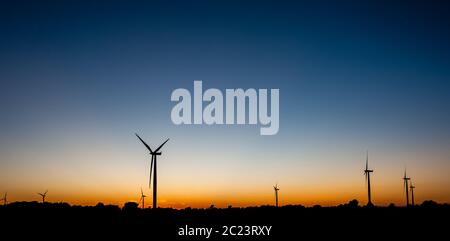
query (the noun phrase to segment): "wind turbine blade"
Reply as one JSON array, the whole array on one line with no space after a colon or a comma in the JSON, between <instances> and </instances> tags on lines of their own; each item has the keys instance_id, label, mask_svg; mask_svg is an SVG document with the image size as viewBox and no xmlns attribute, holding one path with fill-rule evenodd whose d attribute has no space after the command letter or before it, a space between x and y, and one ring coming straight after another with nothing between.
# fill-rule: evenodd
<instances>
[{"instance_id":1,"label":"wind turbine blade","mask_svg":"<svg viewBox=\"0 0 450 241\"><path fill-rule=\"evenodd\" d=\"M141 189L141 196L145 195L143 193L142 187Z\"/></svg>"},{"instance_id":2,"label":"wind turbine blade","mask_svg":"<svg viewBox=\"0 0 450 241\"><path fill-rule=\"evenodd\" d=\"M366 153L366 170L368 170L368 150Z\"/></svg>"},{"instance_id":3,"label":"wind turbine blade","mask_svg":"<svg viewBox=\"0 0 450 241\"><path fill-rule=\"evenodd\" d=\"M48 190L46 190L44 194L45 196L47 194Z\"/></svg>"},{"instance_id":4,"label":"wind turbine blade","mask_svg":"<svg viewBox=\"0 0 450 241\"><path fill-rule=\"evenodd\" d=\"M155 151L156 152L157 152L162 148L165 143L169 141L169 139L168 139L158 147Z\"/></svg>"},{"instance_id":5,"label":"wind turbine blade","mask_svg":"<svg viewBox=\"0 0 450 241\"><path fill-rule=\"evenodd\" d=\"M147 145L147 144L144 140L143 141L137 133L134 134L139 138L139 139L146 147L152 154L153 152L150 147L151 146Z\"/></svg>"},{"instance_id":6,"label":"wind turbine blade","mask_svg":"<svg viewBox=\"0 0 450 241\"><path fill-rule=\"evenodd\" d=\"M153 154L152 156L150 168L149 183L149 188L151 188L151 184L152 176L154 161L155 156Z\"/></svg>"}]
</instances>

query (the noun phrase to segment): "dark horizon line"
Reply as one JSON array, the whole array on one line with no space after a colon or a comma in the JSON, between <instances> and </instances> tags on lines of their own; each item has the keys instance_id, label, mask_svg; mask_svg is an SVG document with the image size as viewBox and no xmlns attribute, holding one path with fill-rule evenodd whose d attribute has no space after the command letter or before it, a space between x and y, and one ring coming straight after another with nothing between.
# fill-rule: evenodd
<instances>
[{"instance_id":1,"label":"dark horizon line","mask_svg":"<svg viewBox=\"0 0 450 241\"><path fill-rule=\"evenodd\" d=\"M336 205L324 206L317 204L310 206L305 206L301 204L288 204L277 207L274 205L267 204L251 206L234 206L230 205L227 207L219 208L212 204L207 208L199 208L188 206L183 208L165 207L157 207L157 209L186 210L224 209L242 209L265 208L303 208L307 209L322 208L407 208L409 207L404 205L398 206L392 202L388 205L361 205L357 199L353 199L346 203L338 204ZM8 206L18 207L24 205L29 205L34 204L44 206L44 205L51 206L63 206L67 208L103 208L112 207L120 209L134 208L147 210L148 209L154 209L150 206L143 208L139 207L139 202L125 202L122 206L114 204L104 204L103 202L99 202L95 205L74 205L67 202L56 202L24 201L15 201L0 206L0 208L4 208ZM450 207L450 204L446 202L442 203L439 203L433 200L424 200L421 204L417 204L412 207L449 207Z\"/></svg>"}]
</instances>

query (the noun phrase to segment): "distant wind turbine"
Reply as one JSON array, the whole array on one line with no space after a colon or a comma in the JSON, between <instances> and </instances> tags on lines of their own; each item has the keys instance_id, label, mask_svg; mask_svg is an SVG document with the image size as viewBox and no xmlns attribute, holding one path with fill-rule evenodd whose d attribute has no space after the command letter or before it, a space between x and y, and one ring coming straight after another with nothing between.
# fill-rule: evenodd
<instances>
[{"instance_id":1,"label":"distant wind turbine","mask_svg":"<svg viewBox=\"0 0 450 241\"><path fill-rule=\"evenodd\" d=\"M411 196L411 204L413 208L415 206L414 197L414 190L415 186L413 184L411 180L410 184Z\"/></svg>"},{"instance_id":2,"label":"distant wind turbine","mask_svg":"<svg viewBox=\"0 0 450 241\"><path fill-rule=\"evenodd\" d=\"M404 179L404 185L406 193L406 206L409 207L409 199L408 186L408 182L410 179L411 178L407 177L406 170L405 168L404 176L403 181Z\"/></svg>"},{"instance_id":3,"label":"distant wind turbine","mask_svg":"<svg viewBox=\"0 0 450 241\"><path fill-rule=\"evenodd\" d=\"M7 192L5 192L4 197L1 199L0 200L4 202L4 205L8 204L7 203Z\"/></svg>"},{"instance_id":4,"label":"distant wind turbine","mask_svg":"<svg viewBox=\"0 0 450 241\"><path fill-rule=\"evenodd\" d=\"M276 186L273 186L275 192L276 206L277 208L278 206L278 191L281 189L278 188L278 184L274 185Z\"/></svg>"},{"instance_id":5,"label":"distant wind turbine","mask_svg":"<svg viewBox=\"0 0 450 241\"><path fill-rule=\"evenodd\" d=\"M368 201L367 206L373 206L372 202L371 201L371 190L370 177L370 173L374 172L368 168L368 152L367 150L366 159L366 166L364 172L366 182L368 190Z\"/></svg>"},{"instance_id":6,"label":"distant wind turbine","mask_svg":"<svg viewBox=\"0 0 450 241\"><path fill-rule=\"evenodd\" d=\"M47 189L42 195L42 193L38 193L38 195L42 196L42 203L45 203L45 199L48 191Z\"/></svg>"},{"instance_id":7,"label":"distant wind turbine","mask_svg":"<svg viewBox=\"0 0 450 241\"><path fill-rule=\"evenodd\" d=\"M145 196L141 187L141 197L140 201L142 201L142 209L146 208L145 207L144 202L144 198L145 200L146 194Z\"/></svg>"},{"instance_id":8,"label":"distant wind turbine","mask_svg":"<svg viewBox=\"0 0 450 241\"><path fill-rule=\"evenodd\" d=\"M153 175L153 208L157 208L157 156L162 154L159 151L163 146L169 139L168 139L164 142L154 151L153 152L149 145L143 141L137 133L135 133L135 134L144 145L149 150L152 157L151 161L150 170L149 189L151 186L152 176L152 172L154 172Z\"/></svg>"}]
</instances>

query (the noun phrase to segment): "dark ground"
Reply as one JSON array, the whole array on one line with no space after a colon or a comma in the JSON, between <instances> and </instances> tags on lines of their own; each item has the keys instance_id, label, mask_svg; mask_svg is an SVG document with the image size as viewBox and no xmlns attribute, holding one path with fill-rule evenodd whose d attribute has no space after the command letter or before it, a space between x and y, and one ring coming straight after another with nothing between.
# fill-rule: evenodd
<instances>
[{"instance_id":1,"label":"dark ground","mask_svg":"<svg viewBox=\"0 0 450 241\"><path fill-rule=\"evenodd\" d=\"M450 228L450 205L439 205L429 200L418 206L406 208L402 207L360 207L354 202L336 207L318 207L306 208L302 206L286 206L278 208L267 206L250 208L202 209L192 209L188 208L183 210L165 209L139 209L135 203L128 203L121 210L118 206L106 205L99 205L92 207L71 206L65 203L16 202L0 207L0 227L2 234L12 237L16 240L23 238L53 239L64 240L83 240L97 238L103 240L109 238L129 240L136 238L144 240L305 240L318 239L361 240L369 238L382 240L397 238L416 238L423 237L427 240L433 240L442 239L447 236ZM271 225L272 229L269 236L222 236L223 225L233 226L244 225ZM213 232L209 239L202 236L178 237L179 228L186 225L193 227L213 227L218 233Z\"/></svg>"}]
</instances>

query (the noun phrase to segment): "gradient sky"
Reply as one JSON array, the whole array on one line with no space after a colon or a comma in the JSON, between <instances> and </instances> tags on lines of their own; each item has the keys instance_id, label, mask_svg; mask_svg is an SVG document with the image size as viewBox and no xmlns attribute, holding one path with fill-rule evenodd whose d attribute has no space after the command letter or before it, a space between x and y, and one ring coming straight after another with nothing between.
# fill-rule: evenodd
<instances>
[{"instance_id":1,"label":"gradient sky","mask_svg":"<svg viewBox=\"0 0 450 241\"><path fill-rule=\"evenodd\" d=\"M370 165L373 169L373 200L374 204L404 203L402 176L405 166L416 185L416 203L429 199L450 203L450 7L448 3L424 1L420 3L383 1L344 1L312 3L273 2L195 1L170 2L118 1L4 1L0 9L0 192L8 191L9 200L39 200L37 193L49 188L48 201L65 201L74 204L95 204L99 201L121 205L127 201L138 201L141 186L151 196L147 186L150 156L134 135L136 131L152 146L157 146L167 137L171 138L158 161L159 205L165 207L239 206L273 204L274 196L272 185L278 182L280 189L280 204L331 205L357 198L363 203L367 201L363 172L366 149L370 151ZM171 107L170 94L176 88L193 89L193 80L203 80L203 88L280 88L280 132L274 136L259 136L259 126L218 125L214 126L173 125L170 118Z\"/></svg>"}]
</instances>

